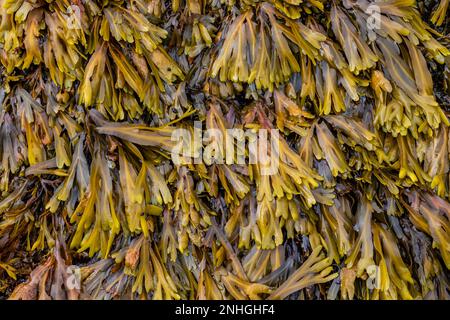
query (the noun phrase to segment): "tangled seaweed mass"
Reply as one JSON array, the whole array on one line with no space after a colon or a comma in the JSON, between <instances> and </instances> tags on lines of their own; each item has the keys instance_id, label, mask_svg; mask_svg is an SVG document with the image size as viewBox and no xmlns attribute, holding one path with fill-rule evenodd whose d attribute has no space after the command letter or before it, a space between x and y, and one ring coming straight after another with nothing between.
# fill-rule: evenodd
<instances>
[{"instance_id":1,"label":"tangled seaweed mass","mask_svg":"<svg viewBox=\"0 0 450 320\"><path fill-rule=\"evenodd\" d=\"M14 299L449 299L450 237L450 96L450 47L447 10L450 1L370 0L125 0L0 0L0 297ZM174 163L170 153L174 146L173 132L181 128L193 133L195 120L202 128L224 132L228 129L275 129L279 131L279 167L276 175L264 175L260 163Z\"/></svg>"}]
</instances>

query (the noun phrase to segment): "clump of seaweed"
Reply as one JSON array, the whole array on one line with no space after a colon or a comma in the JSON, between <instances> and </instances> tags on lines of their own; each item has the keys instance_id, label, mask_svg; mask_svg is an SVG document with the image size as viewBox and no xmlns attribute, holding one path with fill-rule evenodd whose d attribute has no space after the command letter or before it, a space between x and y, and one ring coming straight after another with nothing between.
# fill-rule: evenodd
<instances>
[{"instance_id":1,"label":"clump of seaweed","mask_svg":"<svg viewBox=\"0 0 450 320\"><path fill-rule=\"evenodd\" d=\"M433 1L307 0L191 0L187 1L127 0L0 0L0 296L12 299L449 299L450 239L450 97L450 43L448 39L448 0ZM224 137L228 129L278 130L279 149L269 148L280 159L277 175L266 175L264 165L246 162L175 162L171 156L177 144L172 135L180 130L193 137L198 130L211 130ZM188 146L187 156L211 149L203 142ZM247 144L243 146L246 157L253 152Z\"/></svg>"}]
</instances>

